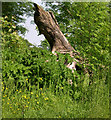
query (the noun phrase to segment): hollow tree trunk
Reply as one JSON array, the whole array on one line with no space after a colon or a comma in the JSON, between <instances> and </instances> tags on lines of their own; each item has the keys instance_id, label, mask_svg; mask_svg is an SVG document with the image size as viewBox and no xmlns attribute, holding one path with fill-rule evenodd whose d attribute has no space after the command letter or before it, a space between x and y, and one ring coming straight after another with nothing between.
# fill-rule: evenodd
<instances>
[{"instance_id":1,"label":"hollow tree trunk","mask_svg":"<svg viewBox=\"0 0 111 120\"><path fill-rule=\"evenodd\" d=\"M39 34L43 34L48 41L50 45L52 53L54 53L56 51L62 53L69 53L71 56L72 57L76 56L74 55L79 55L80 53L75 50L70 44L66 38L61 31L59 26L57 22L53 13L51 12L45 11L38 5L34 3L35 8L33 9L35 10L34 17L34 21L38 27L39 31ZM82 60L84 59L80 58L78 60L74 58L75 62L72 63L72 69L76 69L76 65L78 61L80 64L84 61ZM68 65L70 69L71 65L68 64L67 67Z\"/></svg>"}]
</instances>

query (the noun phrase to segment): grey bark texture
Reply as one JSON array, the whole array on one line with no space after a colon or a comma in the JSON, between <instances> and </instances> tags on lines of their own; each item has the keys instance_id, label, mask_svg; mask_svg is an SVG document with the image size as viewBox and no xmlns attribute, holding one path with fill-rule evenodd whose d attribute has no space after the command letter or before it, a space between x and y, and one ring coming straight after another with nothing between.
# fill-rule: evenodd
<instances>
[{"instance_id":1,"label":"grey bark texture","mask_svg":"<svg viewBox=\"0 0 111 120\"><path fill-rule=\"evenodd\" d=\"M53 13L53 12L50 11L50 12L43 10L43 8L38 5L34 3L34 8L35 6L34 11L35 9L34 17L34 21L37 26L38 26L39 34L43 34L48 41L50 45L52 53L54 53L56 51L62 53L69 53L71 57L73 57L76 64L75 65L73 68L76 68L77 61L79 64L83 64L84 62L83 58L79 56L81 54L75 50L70 44L66 38L61 31L56 19ZM80 57L77 59L75 59L76 54L77 55ZM83 70L86 71L86 70L87 69Z\"/></svg>"},{"instance_id":2,"label":"grey bark texture","mask_svg":"<svg viewBox=\"0 0 111 120\"><path fill-rule=\"evenodd\" d=\"M44 11L39 5L35 4L34 3L35 8L34 21L38 27L40 35L41 34L43 34L48 41L50 45L51 49L52 52L59 51L57 52L64 53L71 53L69 52L74 51L77 55L78 53L70 44L66 38L61 31L53 13L53 12Z\"/></svg>"}]
</instances>

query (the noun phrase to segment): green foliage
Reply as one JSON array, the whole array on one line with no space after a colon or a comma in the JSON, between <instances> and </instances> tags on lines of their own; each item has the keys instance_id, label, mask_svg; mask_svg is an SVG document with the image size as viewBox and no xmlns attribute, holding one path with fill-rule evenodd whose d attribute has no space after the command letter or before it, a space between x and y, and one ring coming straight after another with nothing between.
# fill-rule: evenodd
<instances>
[{"instance_id":1,"label":"green foliage","mask_svg":"<svg viewBox=\"0 0 111 120\"><path fill-rule=\"evenodd\" d=\"M89 59L90 64L94 64L94 66L98 66L99 64L101 67L101 64L105 66L109 66L109 40L110 22L110 16L109 7L109 3L99 2L79 2L81 3L73 2L62 2L57 5L50 3L45 3L50 6L49 9L53 11L56 17L62 31L69 41L74 48L81 53L82 56L84 56Z\"/></svg>"},{"instance_id":2,"label":"green foliage","mask_svg":"<svg viewBox=\"0 0 111 120\"><path fill-rule=\"evenodd\" d=\"M28 18L28 16L32 16L33 14L33 6L31 2L2 2L2 15L3 17L7 17L7 21L14 23L16 26L17 33L18 32L22 34L25 34L26 30L27 29L18 23L24 23L26 19L25 20L26 15ZM24 15L24 19L23 17Z\"/></svg>"},{"instance_id":3,"label":"green foliage","mask_svg":"<svg viewBox=\"0 0 111 120\"><path fill-rule=\"evenodd\" d=\"M7 21L7 17L1 19L2 23L2 27L3 31L1 32L2 38L2 67L3 71L2 74L3 78L2 82L3 112L3 118L44 118L108 118L109 116L108 83L109 73L107 67L107 64L103 64L104 62L99 61L101 65L106 65L102 67L95 66L94 61L92 60L94 56L92 54L92 59L90 59L92 65L97 69L93 71L91 76L82 72L74 71L74 73L63 64L66 58L69 64L73 60L68 54L64 55L58 53L59 57L59 61L57 61L57 56L53 55L51 52L46 50L47 43L43 41L43 48L38 48L34 46L32 49L30 46L31 44L26 40L20 37L16 31L16 24L12 22ZM90 54L83 50L84 56L88 56ZM97 44L96 48L102 50L101 45ZM103 49L103 57L105 53L108 58L108 55ZM85 45L79 48L79 50L84 48L85 50ZM76 3L76 6L83 3ZM95 58L99 59L96 55L95 54ZM70 6L70 3L65 4ZM79 36L77 40L80 40ZM78 49L78 44L76 44L76 45Z\"/></svg>"},{"instance_id":4,"label":"green foliage","mask_svg":"<svg viewBox=\"0 0 111 120\"><path fill-rule=\"evenodd\" d=\"M45 39L45 40L40 42L42 43L38 46L41 47L43 49L51 51L50 46L47 40Z\"/></svg>"},{"instance_id":5,"label":"green foliage","mask_svg":"<svg viewBox=\"0 0 111 120\"><path fill-rule=\"evenodd\" d=\"M38 89L43 87L46 86L46 88L50 88L56 92L56 93L60 91L62 89L60 88L66 86L66 89L69 89L69 92L67 92L64 87L64 92L70 94L72 97L74 92L77 90L79 90L79 87L75 88L75 91L72 90L74 86L71 86L69 80L73 81L75 80L75 76L77 77L75 82L75 84L77 80L82 82L84 81L80 80L80 76L75 70L75 74L72 74L72 71L66 67L63 63L64 63L65 59L68 59L68 63L69 63L73 60L71 58L67 53L65 56L59 53L58 52L59 57L59 61L57 61L57 56L53 55L52 53L47 51L40 48L35 48L37 47L31 48L26 44L26 40L18 36L14 29L16 28L15 26L3 19L2 20L3 25L2 40L3 43L2 47L3 53L2 57L3 63L3 81L8 83L8 79L9 79L9 83L11 82L10 80L13 79L13 81L16 87L15 86L14 90L19 89L23 86L24 86L25 84L27 89L28 90L29 90L29 86L26 85L26 83L27 85L26 79L30 80L28 81L30 85L39 86ZM42 81L39 79L42 78ZM11 35L10 33L11 30Z\"/></svg>"}]
</instances>

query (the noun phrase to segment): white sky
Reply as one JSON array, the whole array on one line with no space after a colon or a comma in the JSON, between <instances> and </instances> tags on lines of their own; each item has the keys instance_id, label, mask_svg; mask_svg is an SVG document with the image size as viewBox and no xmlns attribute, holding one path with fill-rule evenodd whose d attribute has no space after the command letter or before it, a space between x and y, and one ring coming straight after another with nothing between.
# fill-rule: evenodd
<instances>
[{"instance_id":1,"label":"white sky","mask_svg":"<svg viewBox=\"0 0 111 120\"><path fill-rule=\"evenodd\" d=\"M25 23L24 26L25 27L29 30L28 31L25 35L25 39L26 39L31 43L37 46L40 45L41 42L40 41L45 39L46 38L42 35L39 35L38 37L38 33L40 33L36 30L36 26L34 22L34 24L31 24L31 21L35 19L32 17L28 17L30 18L27 18ZM38 4L39 5L41 5L41 0L31 0L34 2Z\"/></svg>"},{"instance_id":2,"label":"white sky","mask_svg":"<svg viewBox=\"0 0 111 120\"><path fill-rule=\"evenodd\" d=\"M38 33L39 33L36 29L36 25L34 24L29 23L31 22L32 19L33 21L33 17L29 17L29 19L28 17L24 25L28 30L28 31L25 35L25 39L26 39L31 43L37 46L40 45L40 41L45 39L43 35L39 35L38 37Z\"/></svg>"}]
</instances>

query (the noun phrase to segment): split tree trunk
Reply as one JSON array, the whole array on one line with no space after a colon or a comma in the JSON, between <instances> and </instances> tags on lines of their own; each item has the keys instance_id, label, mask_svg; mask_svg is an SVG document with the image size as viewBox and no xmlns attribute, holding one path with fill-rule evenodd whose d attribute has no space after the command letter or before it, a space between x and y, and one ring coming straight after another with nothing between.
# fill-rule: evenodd
<instances>
[{"instance_id":1,"label":"split tree trunk","mask_svg":"<svg viewBox=\"0 0 111 120\"><path fill-rule=\"evenodd\" d=\"M74 49L70 44L66 38L61 31L57 22L53 13L52 12L44 11L39 5L35 4L34 3L35 8L34 21L38 27L40 35L41 34L43 34L48 41L50 45L51 49L52 52L59 51L57 52L63 53L67 53L73 51L76 53L78 52L74 50Z\"/></svg>"},{"instance_id":2,"label":"split tree trunk","mask_svg":"<svg viewBox=\"0 0 111 120\"><path fill-rule=\"evenodd\" d=\"M52 53L54 53L56 51L62 53L69 53L71 56L72 57L76 56L74 55L79 55L80 53L75 50L70 44L66 38L61 31L59 26L57 22L53 13L51 12L45 11L38 5L34 3L35 8L34 21L38 27L39 31L39 34L43 34L48 41L50 45ZM75 69L76 67L77 62L81 63L80 64L84 61L83 60L82 58L79 58L79 60L75 59L75 58L73 59L77 61L75 62L73 62L72 67L72 69ZM69 69L71 66L72 65L69 65ZM73 65L74 63L74 67Z\"/></svg>"}]
</instances>

